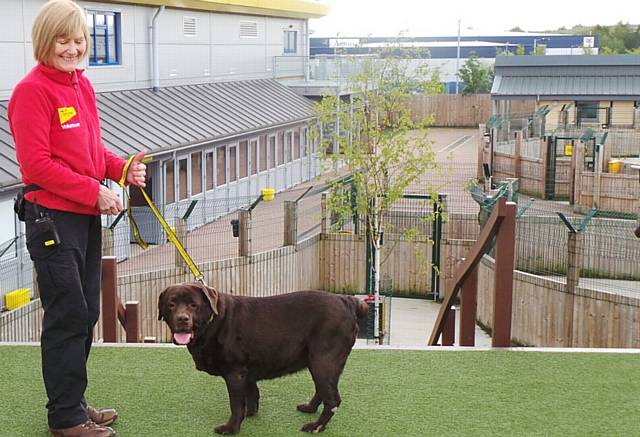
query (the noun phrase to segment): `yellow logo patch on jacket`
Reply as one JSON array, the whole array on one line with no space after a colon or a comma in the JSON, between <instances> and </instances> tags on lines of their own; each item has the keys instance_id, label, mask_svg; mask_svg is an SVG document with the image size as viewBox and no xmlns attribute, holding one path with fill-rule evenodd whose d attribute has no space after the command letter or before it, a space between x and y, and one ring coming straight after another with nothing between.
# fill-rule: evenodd
<instances>
[{"instance_id":1,"label":"yellow logo patch on jacket","mask_svg":"<svg viewBox=\"0 0 640 437\"><path fill-rule=\"evenodd\" d=\"M75 116L77 115L76 109L72 106L68 107L64 107L58 108L58 113L61 125L64 124Z\"/></svg>"}]
</instances>

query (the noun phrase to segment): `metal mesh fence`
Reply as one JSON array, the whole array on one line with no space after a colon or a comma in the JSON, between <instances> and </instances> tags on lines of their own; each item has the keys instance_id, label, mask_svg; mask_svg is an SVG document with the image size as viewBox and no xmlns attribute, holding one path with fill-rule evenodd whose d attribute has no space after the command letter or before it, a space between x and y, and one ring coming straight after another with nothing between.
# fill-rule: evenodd
<instances>
[{"instance_id":1,"label":"metal mesh fence","mask_svg":"<svg viewBox=\"0 0 640 437\"><path fill-rule=\"evenodd\" d=\"M566 284L569 255L567 246L570 230L558 213L561 213L579 236L581 242L579 287L623 295L640 296L640 266L637 261L640 256L640 245L633 232L638 224L637 219L626 214L592 210L587 216L575 213L570 205L556 202L533 201L525 196L516 196L518 207L516 226L516 269Z\"/></svg>"}]
</instances>

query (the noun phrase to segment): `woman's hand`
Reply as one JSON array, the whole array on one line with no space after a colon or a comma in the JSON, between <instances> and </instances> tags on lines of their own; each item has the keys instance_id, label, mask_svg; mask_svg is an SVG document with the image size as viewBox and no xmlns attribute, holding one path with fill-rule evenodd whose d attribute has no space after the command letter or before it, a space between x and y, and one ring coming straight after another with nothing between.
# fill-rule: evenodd
<instances>
[{"instance_id":1,"label":"woman's hand","mask_svg":"<svg viewBox=\"0 0 640 437\"><path fill-rule=\"evenodd\" d=\"M100 185L99 193L98 195L97 206L102 214L112 215L116 215L120 213L123 209L123 205L118 195L107 187L101 184Z\"/></svg>"},{"instance_id":2,"label":"woman's hand","mask_svg":"<svg viewBox=\"0 0 640 437\"><path fill-rule=\"evenodd\" d=\"M136 186L145 187L146 169L146 165L141 161L144 159L146 152L142 151L137 153L129 167L126 176L126 180L128 184Z\"/></svg>"}]
</instances>

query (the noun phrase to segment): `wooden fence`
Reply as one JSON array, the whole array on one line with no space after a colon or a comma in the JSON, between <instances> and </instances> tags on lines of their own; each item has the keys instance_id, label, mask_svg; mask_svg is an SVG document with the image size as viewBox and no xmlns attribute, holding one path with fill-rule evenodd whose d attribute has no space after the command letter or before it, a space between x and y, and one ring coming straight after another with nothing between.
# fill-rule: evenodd
<instances>
[{"instance_id":1,"label":"wooden fence","mask_svg":"<svg viewBox=\"0 0 640 437\"><path fill-rule=\"evenodd\" d=\"M640 186L637 175L605 173L605 155L596 158L593 171L584 170L584 144L576 140L574 154L569 157L556 157L554 171L553 185L554 199L571 199L577 212L584 212L592 208L637 215L640 211ZM541 198L545 198L547 181L548 148L543 139L522 140L522 132L516 132L513 140L496 144L492 156L494 182L504 181L508 178L519 178L519 192ZM484 145L479 144L479 157L485 160ZM539 156L534 156L537 149Z\"/></svg>"},{"instance_id":2,"label":"wooden fence","mask_svg":"<svg viewBox=\"0 0 640 437\"><path fill-rule=\"evenodd\" d=\"M512 328L512 340L521 344L544 347L597 347L640 348L640 330L637 325L640 318L640 297L625 296L581 287L577 287L572 291L561 281L545 278L515 270L514 274ZM486 255L480 264L478 286L478 320L491 329L493 305L491 292L495 265L493 260Z\"/></svg>"},{"instance_id":3,"label":"wooden fence","mask_svg":"<svg viewBox=\"0 0 640 437\"><path fill-rule=\"evenodd\" d=\"M465 95L445 94L440 95L428 96L414 96L410 106L412 113L415 118L423 118L432 114L436 117L434 126L439 127L470 127L477 128L480 123L484 123L490 118L493 113L491 98L490 94ZM516 101L512 102L511 110L515 113L532 113L535 109L535 101Z\"/></svg>"}]
</instances>

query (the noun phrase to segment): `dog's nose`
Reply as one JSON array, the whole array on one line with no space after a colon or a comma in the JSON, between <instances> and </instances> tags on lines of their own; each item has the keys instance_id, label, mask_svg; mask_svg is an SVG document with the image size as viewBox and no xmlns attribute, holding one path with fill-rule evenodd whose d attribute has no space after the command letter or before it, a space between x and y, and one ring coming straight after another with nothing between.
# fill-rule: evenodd
<instances>
[{"instance_id":1,"label":"dog's nose","mask_svg":"<svg viewBox=\"0 0 640 437\"><path fill-rule=\"evenodd\" d=\"M187 323L189 320L189 315L182 313L184 314L181 314L177 315L177 321L180 323Z\"/></svg>"}]
</instances>

